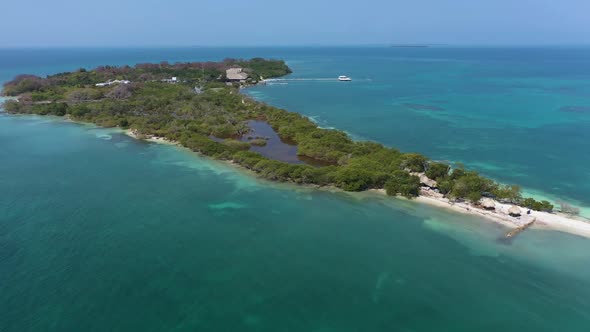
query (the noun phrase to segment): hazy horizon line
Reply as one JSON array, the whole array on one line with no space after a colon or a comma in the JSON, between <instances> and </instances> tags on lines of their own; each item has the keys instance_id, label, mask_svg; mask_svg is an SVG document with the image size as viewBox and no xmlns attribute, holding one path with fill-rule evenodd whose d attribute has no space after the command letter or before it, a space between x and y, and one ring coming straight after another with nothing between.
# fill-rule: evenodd
<instances>
[{"instance_id":1,"label":"hazy horizon line","mask_svg":"<svg viewBox=\"0 0 590 332\"><path fill-rule=\"evenodd\" d=\"M67 45L12 45L4 46L0 45L0 49L30 49L75 48L117 48L121 49L132 48L234 48L283 48L324 47L328 48L333 47L408 47L418 47L422 46L431 47L480 47L482 48L491 47L577 47L590 46L590 42L586 43L497 43L491 44L463 43L400 43L393 42L389 43L348 43L344 44L316 43L286 44L238 44L232 45L200 44L148 44L126 45Z\"/></svg>"}]
</instances>

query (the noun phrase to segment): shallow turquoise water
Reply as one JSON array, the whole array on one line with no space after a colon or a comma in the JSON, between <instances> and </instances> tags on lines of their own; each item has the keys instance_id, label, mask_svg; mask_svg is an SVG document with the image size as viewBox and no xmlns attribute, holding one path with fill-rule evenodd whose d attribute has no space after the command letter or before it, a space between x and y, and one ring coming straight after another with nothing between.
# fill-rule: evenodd
<instances>
[{"instance_id":1,"label":"shallow turquoise water","mask_svg":"<svg viewBox=\"0 0 590 332\"><path fill-rule=\"evenodd\" d=\"M294 71L293 78L329 78L344 73L352 77L353 82L303 80L249 89L250 95L278 106L310 116L322 126L346 130L356 138L374 140L409 151L418 151L438 160L459 161L502 182L520 184L529 192L556 200L560 199L590 208L590 55L590 48L466 48L396 49L370 48L340 53L334 52L315 57L294 57L289 63Z\"/></svg>"},{"instance_id":2,"label":"shallow turquoise water","mask_svg":"<svg viewBox=\"0 0 590 332\"><path fill-rule=\"evenodd\" d=\"M506 231L493 223L405 201L367 194L357 195L314 190L264 182L227 165L199 157L182 149L135 141L118 132L38 117L0 116L0 331L499 331L588 331L590 324L590 241L554 232L527 231L509 246L496 241ZM588 119L585 113L557 111L563 106L583 106L588 104L587 50L544 50L540 56L520 50L484 51L445 49L427 51L387 49L233 49L105 49L1 50L0 55L0 81L22 72L49 73L109 63L116 64L163 60L180 61L234 57L270 56L286 58L300 78L321 78L347 74L355 80L348 85L325 81L299 81L247 90L256 97L313 117L323 126L343 128L356 137L375 140L424 153L438 159L460 160L498 179L522 183L539 195L552 194L587 203L589 159L587 152Z\"/></svg>"},{"instance_id":3,"label":"shallow turquoise water","mask_svg":"<svg viewBox=\"0 0 590 332\"><path fill-rule=\"evenodd\" d=\"M47 74L108 64L117 65L132 64L140 62L218 60L228 57L247 58L259 56L285 59L294 70L293 78L333 78L333 81L289 81L284 84L249 89L247 93L278 106L310 116L321 125L345 130L356 138L374 140L409 151L421 152L437 160L459 161L502 182L520 184L526 191L555 201L561 199L582 207L585 215L590 218L590 108L590 47L545 47L511 48L437 47L426 48L352 47L212 48L194 47L190 48L97 48L3 49L0 53L0 81L5 81L21 73ZM349 83L336 82L335 78L342 73L354 79Z\"/></svg>"},{"instance_id":4,"label":"shallow turquoise water","mask_svg":"<svg viewBox=\"0 0 590 332\"><path fill-rule=\"evenodd\" d=\"M116 131L73 124L42 117L0 116L0 330L5 331L475 331L586 331L590 325L590 241L553 232L530 231L508 246L495 241L506 231L495 224L410 202L377 196L326 192L264 182L226 165L199 157L183 149L135 141Z\"/></svg>"}]
</instances>

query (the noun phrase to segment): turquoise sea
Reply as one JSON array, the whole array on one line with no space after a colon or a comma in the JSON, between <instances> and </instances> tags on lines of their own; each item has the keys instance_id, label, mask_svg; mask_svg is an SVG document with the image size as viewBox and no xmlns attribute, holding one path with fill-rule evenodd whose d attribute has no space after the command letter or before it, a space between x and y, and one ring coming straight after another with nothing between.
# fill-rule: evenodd
<instances>
[{"instance_id":1,"label":"turquoise sea","mask_svg":"<svg viewBox=\"0 0 590 332\"><path fill-rule=\"evenodd\" d=\"M434 159L459 162L501 182L520 184L527 193L556 202L561 200L581 207L585 216L590 218L590 48L435 48L371 48L323 56L294 58L289 64L294 70L293 78L304 78L249 90L250 94L259 99L290 110L302 113L314 119L323 127L333 127L345 130L358 139L373 140L408 151L420 152ZM341 74L352 76L351 83L307 79L336 77Z\"/></svg>"},{"instance_id":2,"label":"turquoise sea","mask_svg":"<svg viewBox=\"0 0 590 332\"><path fill-rule=\"evenodd\" d=\"M488 221L410 202L373 195L323 191L265 182L229 165L203 158L182 149L132 140L116 130L64 122L56 118L0 115L0 331L529 331L588 331L590 324L590 241L579 237L532 229L508 244L498 241L506 230ZM587 142L590 135L590 49L578 48L468 48L404 49L400 48L328 48L42 49L0 50L0 82L22 72L44 74L109 63L118 64L165 60L180 61L260 56L285 58L300 79L245 91L257 98L313 117L321 126L343 128L357 138L374 140L441 159L460 161L500 180L519 183L539 195L551 195L588 206L590 158ZM354 78L350 83L307 79L336 77L342 73Z\"/></svg>"}]
</instances>

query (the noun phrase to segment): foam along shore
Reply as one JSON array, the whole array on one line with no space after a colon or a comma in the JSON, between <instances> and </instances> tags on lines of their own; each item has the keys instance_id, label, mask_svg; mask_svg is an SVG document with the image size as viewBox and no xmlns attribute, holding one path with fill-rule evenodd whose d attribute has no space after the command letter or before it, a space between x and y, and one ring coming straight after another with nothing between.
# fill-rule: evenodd
<instances>
[{"instance_id":1,"label":"foam along shore","mask_svg":"<svg viewBox=\"0 0 590 332\"><path fill-rule=\"evenodd\" d=\"M534 228L559 231L588 238L590 238L590 222L560 213L550 213L531 210L528 214L528 209L510 204L502 203L496 200L486 199L493 202L493 209L487 209L482 205L475 205L465 201L460 202L452 201L435 191L424 185L420 191L420 195L413 199L417 202L477 216L496 222L506 227L513 229L521 228L525 227L534 221ZM165 138L152 135L144 135L133 129L127 129L125 134L135 139L145 140L151 142L161 144L183 146L178 142L169 140ZM512 216L509 211L517 207L520 211L520 216ZM371 189L371 191L386 195L385 189ZM244 167L230 161L230 163L242 168Z\"/></svg>"}]
</instances>

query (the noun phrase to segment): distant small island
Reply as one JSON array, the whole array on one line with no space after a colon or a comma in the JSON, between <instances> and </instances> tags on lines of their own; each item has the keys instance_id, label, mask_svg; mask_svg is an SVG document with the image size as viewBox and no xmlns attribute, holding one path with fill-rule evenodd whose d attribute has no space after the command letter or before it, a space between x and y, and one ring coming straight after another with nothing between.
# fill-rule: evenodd
<instances>
[{"instance_id":1,"label":"distant small island","mask_svg":"<svg viewBox=\"0 0 590 332\"><path fill-rule=\"evenodd\" d=\"M391 47L396 48L426 48L430 47L429 45L421 44L399 44L395 45L391 45Z\"/></svg>"},{"instance_id":2,"label":"distant small island","mask_svg":"<svg viewBox=\"0 0 590 332\"><path fill-rule=\"evenodd\" d=\"M536 218L534 212L528 220L524 214L537 211L547 215L555 210L551 202L522 197L519 186L500 184L458 164L454 165L433 161L418 153L405 153L378 143L353 141L344 131L321 128L304 116L258 102L240 93L240 89L251 85L264 83L266 79L288 75L292 72L283 60L253 59L227 59L220 62L154 63L138 64L134 66L102 66L92 70L80 69L76 71L51 75L44 78L32 75L20 75L4 84L2 94L19 98L4 102L6 112L16 114L31 114L65 116L75 121L89 122L106 127L121 127L137 138L176 143L207 156L241 165L270 180L322 186L334 186L347 191L381 190L390 195L402 195L409 198L421 196L459 206L467 212L472 208L485 211L488 216L496 209L495 217L521 227ZM279 160L260 153L268 138L251 135L254 123L270 125L283 143L292 145L301 161L296 163ZM562 212L575 213L575 208L562 205Z\"/></svg>"}]
</instances>

